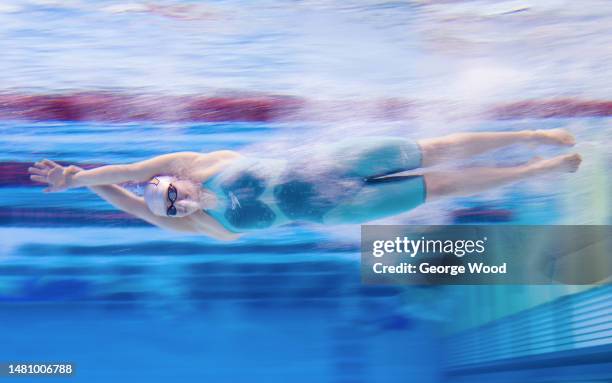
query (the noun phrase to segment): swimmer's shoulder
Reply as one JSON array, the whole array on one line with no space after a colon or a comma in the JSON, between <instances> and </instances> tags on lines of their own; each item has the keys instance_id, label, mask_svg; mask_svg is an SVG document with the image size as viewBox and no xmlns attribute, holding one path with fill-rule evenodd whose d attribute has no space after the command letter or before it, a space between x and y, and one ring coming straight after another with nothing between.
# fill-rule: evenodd
<instances>
[{"instance_id":1,"label":"swimmer's shoulder","mask_svg":"<svg viewBox=\"0 0 612 383\"><path fill-rule=\"evenodd\" d=\"M230 150L218 150L220 151L204 152L182 152L185 154L191 155L193 160L197 161L198 165L209 166L213 165L220 162L232 161L232 160L243 157L240 153Z\"/></svg>"},{"instance_id":2,"label":"swimmer's shoulder","mask_svg":"<svg viewBox=\"0 0 612 383\"><path fill-rule=\"evenodd\" d=\"M241 157L242 155L238 152L230 150L217 150L219 151L205 152L200 152L188 151L176 152L165 156L173 156L174 158L183 159L206 160L210 161L219 160L224 160Z\"/></svg>"},{"instance_id":3,"label":"swimmer's shoulder","mask_svg":"<svg viewBox=\"0 0 612 383\"><path fill-rule=\"evenodd\" d=\"M220 160L222 161L236 159L242 157L242 155L238 152L231 150L218 150L220 151L215 151L208 153L207 154L216 160Z\"/></svg>"},{"instance_id":4,"label":"swimmer's shoulder","mask_svg":"<svg viewBox=\"0 0 612 383\"><path fill-rule=\"evenodd\" d=\"M228 166L243 157L239 152L228 150L221 150L205 153L201 153L199 158L192 170L196 179L204 181L222 171Z\"/></svg>"},{"instance_id":5,"label":"swimmer's shoulder","mask_svg":"<svg viewBox=\"0 0 612 383\"><path fill-rule=\"evenodd\" d=\"M224 166L234 162L245 157L238 152L230 150L220 150L203 154L202 160L202 164L206 163L205 164L209 166Z\"/></svg>"}]
</instances>

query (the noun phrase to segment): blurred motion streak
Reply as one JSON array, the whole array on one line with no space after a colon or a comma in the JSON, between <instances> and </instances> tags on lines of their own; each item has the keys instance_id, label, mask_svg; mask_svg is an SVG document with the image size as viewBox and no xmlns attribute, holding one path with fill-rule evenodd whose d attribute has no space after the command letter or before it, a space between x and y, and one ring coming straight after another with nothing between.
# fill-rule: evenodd
<instances>
[{"instance_id":1,"label":"blurred motion streak","mask_svg":"<svg viewBox=\"0 0 612 383\"><path fill-rule=\"evenodd\" d=\"M334 101L306 100L295 97L275 95L183 96L143 95L99 92L39 95L12 94L8 93L0 94L0 119L9 120L52 121L82 121L116 123L141 121L152 122L216 122L227 121L266 122L294 120L301 118L308 118L307 111L311 108L318 110L321 115L330 115L325 111L367 109L374 116L384 119L399 119L414 118L411 113L416 109L434 106L444 111L444 102L420 102L416 100L388 99L361 101ZM612 116L612 101L602 100L560 99L544 99L501 103L483 108L482 117L494 119L550 118L571 117L601 117Z\"/></svg>"}]
</instances>

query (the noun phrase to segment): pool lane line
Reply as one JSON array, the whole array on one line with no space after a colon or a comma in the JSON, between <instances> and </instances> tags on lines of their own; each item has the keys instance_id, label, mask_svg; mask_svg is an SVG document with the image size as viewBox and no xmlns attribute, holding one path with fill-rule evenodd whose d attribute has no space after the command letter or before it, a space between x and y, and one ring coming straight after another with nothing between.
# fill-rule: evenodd
<instances>
[{"instance_id":1,"label":"pool lane line","mask_svg":"<svg viewBox=\"0 0 612 383\"><path fill-rule=\"evenodd\" d=\"M115 211L95 211L82 209L50 207L32 209L28 208L18 208L6 207L0 211L0 226L5 227L68 227L113 226L121 227L150 226L148 223L126 213Z\"/></svg>"}]
</instances>

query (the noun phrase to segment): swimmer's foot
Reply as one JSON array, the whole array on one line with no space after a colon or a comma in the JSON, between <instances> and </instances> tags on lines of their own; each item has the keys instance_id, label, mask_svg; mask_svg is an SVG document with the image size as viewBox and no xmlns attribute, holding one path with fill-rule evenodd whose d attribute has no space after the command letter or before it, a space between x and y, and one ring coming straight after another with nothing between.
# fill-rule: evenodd
<instances>
[{"instance_id":1,"label":"swimmer's foot","mask_svg":"<svg viewBox=\"0 0 612 383\"><path fill-rule=\"evenodd\" d=\"M532 168L537 171L546 173L551 172L564 172L571 173L577 171L582 161L582 157L579 154L575 153L574 154L570 154L558 156L550 159L540 159L533 163L529 163Z\"/></svg>"},{"instance_id":2,"label":"swimmer's foot","mask_svg":"<svg viewBox=\"0 0 612 383\"><path fill-rule=\"evenodd\" d=\"M558 128L559 129L543 130L535 130L535 139L540 143L549 145L566 146L570 147L575 145L576 141L574 136L567 130Z\"/></svg>"}]
</instances>

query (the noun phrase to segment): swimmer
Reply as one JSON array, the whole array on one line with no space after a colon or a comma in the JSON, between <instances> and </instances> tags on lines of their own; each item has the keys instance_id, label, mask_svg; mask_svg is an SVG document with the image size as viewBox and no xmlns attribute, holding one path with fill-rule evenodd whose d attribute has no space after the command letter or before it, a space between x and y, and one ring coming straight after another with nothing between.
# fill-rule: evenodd
<instances>
[{"instance_id":1,"label":"swimmer","mask_svg":"<svg viewBox=\"0 0 612 383\"><path fill-rule=\"evenodd\" d=\"M74 188L87 187L115 207L159 227L183 232L207 235L220 240L232 240L249 231L263 229L291 222L304 221L326 224L358 224L403 213L425 202L451 196L466 196L542 174L554 172L575 172L581 163L580 154L567 154L548 159L537 159L515 167L478 167L452 171L434 170L432 166L478 155L484 152L515 144L538 144L573 147L576 139L567 131L562 129L507 132L460 133L442 137L415 141L399 137L370 137L350 139L329 145L312 156L295 160L255 158L225 149L208 153L182 152L163 155L132 164L110 165L87 170L74 166L62 166L46 158L29 168L32 181L47 184L46 192L58 192ZM120 186L124 182L146 182L143 198ZM409 170L417 173L408 176L396 174Z\"/></svg>"}]
</instances>

